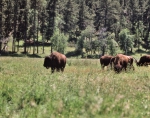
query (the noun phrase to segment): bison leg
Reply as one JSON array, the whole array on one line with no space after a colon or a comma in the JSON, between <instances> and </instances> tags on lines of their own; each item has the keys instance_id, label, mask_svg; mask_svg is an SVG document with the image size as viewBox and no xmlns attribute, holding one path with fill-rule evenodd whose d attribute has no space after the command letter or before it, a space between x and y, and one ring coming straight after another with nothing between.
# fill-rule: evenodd
<instances>
[{"instance_id":1,"label":"bison leg","mask_svg":"<svg viewBox=\"0 0 150 118\"><path fill-rule=\"evenodd\" d=\"M132 68L134 71L134 66L132 65L130 65L130 70Z\"/></svg>"},{"instance_id":2,"label":"bison leg","mask_svg":"<svg viewBox=\"0 0 150 118\"><path fill-rule=\"evenodd\" d=\"M130 64L130 66L134 71L135 69L133 65L133 64L134 63Z\"/></svg>"},{"instance_id":3,"label":"bison leg","mask_svg":"<svg viewBox=\"0 0 150 118\"><path fill-rule=\"evenodd\" d=\"M101 68L104 69L105 65L104 66L102 63Z\"/></svg>"},{"instance_id":4,"label":"bison leg","mask_svg":"<svg viewBox=\"0 0 150 118\"><path fill-rule=\"evenodd\" d=\"M148 63L145 62L143 65L148 67Z\"/></svg>"},{"instance_id":5,"label":"bison leg","mask_svg":"<svg viewBox=\"0 0 150 118\"><path fill-rule=\"evenodd\" d=\"M61 69L62 73L64 71L64 67L62 67Z\"/></svg>"},{"instance_id":6,"label":"bison leg","mask_svg":"<svg viewBox=\"0 0 150 118\"><path fill-rule=\"evenodd\" d=\"M123 67L125 71L127 70L127 66L126 66L124 67Z\"/></svg>"},{"instance_id":7,"label":"bison leg","mask_svg":"<svg viewBox=\"0 0 150 118\"><path fill-rule=\"evenodd\" d=\"M55 68L51 68L51 73L54 73Z\"/></svg>"},{"instance_id":8,"label":"bison leg","mask_svg":"<svg viewBox=\"0 0 150 118\"><path fill-rule=\"evenodd\" d=\"M61 71L60 70L59 66L57 69L57 72Z\"/></svg>"}]
</instances>

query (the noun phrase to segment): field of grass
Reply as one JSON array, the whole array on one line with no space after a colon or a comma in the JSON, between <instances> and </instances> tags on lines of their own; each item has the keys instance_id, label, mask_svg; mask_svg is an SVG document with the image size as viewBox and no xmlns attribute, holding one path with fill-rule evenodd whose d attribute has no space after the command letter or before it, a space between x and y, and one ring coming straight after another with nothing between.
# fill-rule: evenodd
<instances>
[{"instance_id":1,"label":"field of grass","mask_svg":"<svg viewBox=\"0 0 150 118\"><path fill-rule=\"evenodd\" d=\"M12 57L2 57L1 55L0 60L0 118L124 118L122 117L131 118L150 118L150 67L137 67L135 64L135 71L132 70L118 74L108 68L104 70L101 69L98 59L67 59L67 64L64 73L57 73L51 74L50 69L44 69L43 64L44 58Z\"/></svg>"}]
</instances>

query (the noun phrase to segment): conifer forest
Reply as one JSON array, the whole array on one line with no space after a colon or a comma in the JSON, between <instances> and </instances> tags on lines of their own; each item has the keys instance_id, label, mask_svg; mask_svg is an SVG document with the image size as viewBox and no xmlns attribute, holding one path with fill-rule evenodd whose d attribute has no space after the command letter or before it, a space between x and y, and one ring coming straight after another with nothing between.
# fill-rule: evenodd
<instances>
[{"instance_id":1,"label":"conifer forest","mask_svg":"<svg viewBox=\"0 0 150 118\"><path fill-rule=\"evenodd\" d=\"M44 51L44 46L49 42L49 46L53 49L58 51L64 53L67 46L75 46L75 52L81 54L83 53L83 48L85 53L94 54L97 52L103 55L106 53L108 54L115 55L117 52L117 50L121 50L126 54L131 53L136 50L138 51L142 49L149 52L150 46L150 0L0 0L0 52L5 51L5 47L9 41L10 34L13 38L11 51L15 52L19 50L20 41L24 41L23 46L25 54L27 51L26 47L28 46L29 42L32 43L34 53L38 53L38 46L43 46L43 53ZM36 52L35 52L34 48L36 48Z\"/></svg>"}]
</instances>

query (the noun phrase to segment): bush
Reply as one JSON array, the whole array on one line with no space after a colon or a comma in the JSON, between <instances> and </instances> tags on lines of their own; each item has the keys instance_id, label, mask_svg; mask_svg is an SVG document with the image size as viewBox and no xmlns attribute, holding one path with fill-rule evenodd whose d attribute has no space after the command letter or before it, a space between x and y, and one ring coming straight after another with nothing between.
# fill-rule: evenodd
<instances>
[{"instance_id":1,"label":"bush","mask_svg":"<svg viewBox=\"0 0 150 118\"><path fill-rule=\"evenodd\" d=\"M67 46L67 44L68 36L64 35L64 34L59 32L59 30L55 30L53 35L51 39L51 42L54 49L55 50L59 52L64 53Z\"/></svg>"}]
</instances>

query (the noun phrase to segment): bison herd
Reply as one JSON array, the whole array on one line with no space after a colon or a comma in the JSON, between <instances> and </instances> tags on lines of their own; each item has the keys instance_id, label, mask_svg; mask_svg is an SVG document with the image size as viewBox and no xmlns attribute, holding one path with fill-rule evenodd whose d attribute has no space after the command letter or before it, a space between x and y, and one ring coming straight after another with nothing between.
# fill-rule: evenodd
<instances>
[{"instance_id":1,"label":"bison herd","mask_svg":"<svg viewBox=\"0 0 150 118\"><path fill-rule=\"evenodd\" d=\"M110 65L112 70L113 68L114 70L114 71L118 73L122 71L124 69L126 72L127 68L128 66L129 68L134 70L133 62L135 61L136 65L139 66L148 66L150 63L150 55L146 55L142 56L141 57L139 61L137 61L134 57L125 55L123 54L118 54L115 56L106 55L101 57L100 58L100 63L103 70L105 68L103 67Z\"/></svg>"},{"instance_id":2,"label":"bison herd","mask_svg":"<svg viewBox=\"0 0 150 118\"><path fill-rule=\"evenodd\" d=\"M139 61L137 61L134 57L125 55L123 54L117 54L116 56L106 55L100 57L100 63L103 70L105 68L103 67L110 65L113 70L118 73L122 71L123 70L127 71L127 67L129 67L129 69L133 69L134 70L133 62L135 61L136 65L139 66L148 66L150 63L150 55L146 55L142 56L141 57ZM65 55L58 52L52 52L50 55L45 57L43 66L47 68L51 68L51 70L52 74L55 70L57 71L61 71L63 72L66 65L66 57Z\"/></svg>"}]
</instances>

